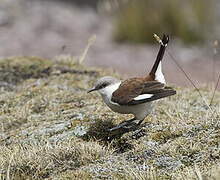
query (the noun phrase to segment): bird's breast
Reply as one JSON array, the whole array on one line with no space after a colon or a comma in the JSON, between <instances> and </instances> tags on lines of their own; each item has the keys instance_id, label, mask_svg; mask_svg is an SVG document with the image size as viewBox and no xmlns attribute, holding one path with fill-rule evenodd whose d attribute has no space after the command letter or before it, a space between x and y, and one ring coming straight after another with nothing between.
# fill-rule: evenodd
<instances>
[{"instance_id":1,"label":"bird's breast","mask_svg":"<svg viewBox=\"0 0 220 180\"><path fill-rule=\"evenodd\" d=\"M112 95L115 90L117 90L120 85L120 83L119 83L112 85L108 87L107 87L100 92L101 95L103 100L108 107L115 112L117 112L123 114L134 114L135 117L139 119L144 119L152 110L152 102L150 102L134 105L128 105L130 106L124 105L120 105L116 103L111 101Z\"/></svg>"}]
</instances>

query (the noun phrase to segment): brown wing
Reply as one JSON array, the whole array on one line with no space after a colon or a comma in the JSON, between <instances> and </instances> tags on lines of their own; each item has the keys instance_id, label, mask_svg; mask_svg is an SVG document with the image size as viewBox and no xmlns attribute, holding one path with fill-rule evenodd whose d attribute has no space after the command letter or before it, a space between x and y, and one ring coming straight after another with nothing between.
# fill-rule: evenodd
<instances>
[{"instance_id":1,"label":"brown wing","mask_svg":"<svg viewBox=\"0 0 220 180\"><path fill-rule=\"evenodd\" d=\"M143 90L144 86L143 80L139 78L131 78L122 82L118 89L112 94L112 101L121 105L127 104L129 102L134 98L141 94Z\"/></svg>"},{"instance_id":2,"label":"brown wing","mask_svg":"<svg viewBox=\"0 0 220 180\"><path fill-rule=\"evenodd\" d=\"M151 101L165 97L172 95L176 93L175 91L170 89L164 88L164 84L161 83L156 81L147 81L146 83L146 80L138 78L131 78L121 83L120 87L112 94L112 101L121 105L133 105ZM134 99L140 95L145 95L143 94L148 94L153 95L150 97L136 100Z\"/></svg>"},{"instance_id":3,"label":"brown wing","mask_svg":"<svg viewBox=\"0 0 220 180\"><path fill-rule=\"evenodd\" d=\"M148 94L152 94L152 96L151 97L139 100L134 100L130 101L127 105L134 105L144 103L153 101L166 97L171 96L176 94L176 91L170 87L166 87L162 89L158 89L154 90L148 92Z\"/></svg>"}]
</instances>

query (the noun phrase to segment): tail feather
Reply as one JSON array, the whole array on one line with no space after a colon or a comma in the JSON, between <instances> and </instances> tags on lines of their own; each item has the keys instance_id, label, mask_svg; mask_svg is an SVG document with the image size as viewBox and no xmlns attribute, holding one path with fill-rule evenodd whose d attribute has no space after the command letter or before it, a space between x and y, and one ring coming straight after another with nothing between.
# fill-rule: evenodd
<instances>
[{"instance_id":1,"label":"tail feather","mask_svg":"<svg viewBox=\"0 0 220 180\"><path fill-rule=\"evenodd\" d=\"M155 74L161 61L163 58L166 47L169 41L169 36L167 35L163 35L163 38L162 39L160 48L155 62L153 66L151 71L150 72L150 76L155 77Z\"/></svg>"}]
</instances>

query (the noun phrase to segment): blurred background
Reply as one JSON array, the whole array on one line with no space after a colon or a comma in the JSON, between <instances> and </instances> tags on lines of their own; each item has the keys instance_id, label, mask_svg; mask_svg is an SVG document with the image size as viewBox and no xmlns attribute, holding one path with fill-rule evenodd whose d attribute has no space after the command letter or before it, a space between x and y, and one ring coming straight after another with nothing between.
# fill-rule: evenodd
<instances>
[{"instance_id":1,"label":"blurred background","mask_svg":"<svg viewBox=\"0 0 220 180\"><path fill-rule=\"evenodd\" d=\"M185 71L190 76L197 86L216 82L220 68L219 42L220 36L220 2L216 0L165 0L141 0L137 1L133 0L0 0L0 55L2 58L10 56L39 56L47 58L52 58L60 54L81 55L87 44L89 39L92 35L96 35L96 41L90 48L86 57L85 63L90 66L111 68L120 73L123 78L142 75L149 71L156 57L160 45L153 39L153 32L160 36L164 33L170 34L171 40L168 49ZM167 53L165 56L163 69L168 82L176 85L187 86L192 86L184 75L178 68Z\"/></svg>"}]
</instances>

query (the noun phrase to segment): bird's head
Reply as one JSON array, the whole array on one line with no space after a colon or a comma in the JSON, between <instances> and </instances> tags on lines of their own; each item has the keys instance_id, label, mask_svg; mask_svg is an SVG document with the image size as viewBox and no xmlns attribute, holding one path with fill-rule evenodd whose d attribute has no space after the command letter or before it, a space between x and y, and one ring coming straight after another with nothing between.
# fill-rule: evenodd
<instances>
[{"instance_id":1,"label":"bird's head","mask_svg":"<svg viewBox=\"0 0 220 180\"><path fill-rule=\"evenodd\" d=\"M99 93L103 94L105 90L106 87L113 85L119 82L119 80L113 77L108 76L104 76L106 77L103 77L97 80L93 87L87 91L89 93L95 91L99 91Z\"/></svg>"}]
</instances>

